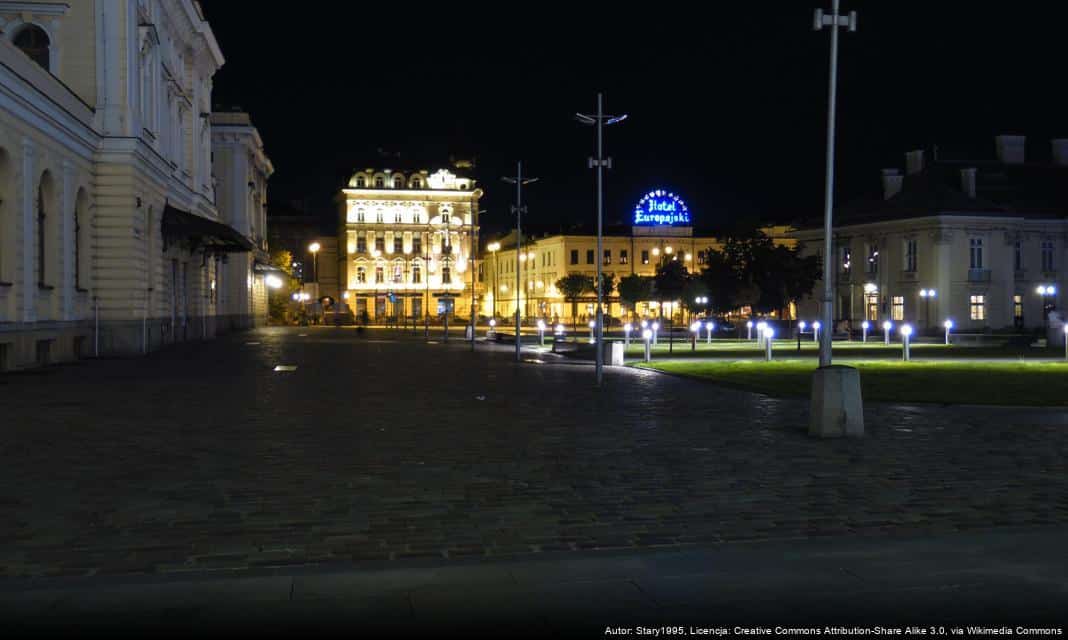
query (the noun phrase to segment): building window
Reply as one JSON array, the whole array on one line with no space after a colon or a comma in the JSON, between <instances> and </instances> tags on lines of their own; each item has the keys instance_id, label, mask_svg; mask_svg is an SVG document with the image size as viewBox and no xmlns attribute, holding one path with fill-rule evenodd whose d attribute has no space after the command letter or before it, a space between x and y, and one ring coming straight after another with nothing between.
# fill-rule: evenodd
<instances>
[{"instance_id":1,"label":"building window","mask_svg":"<svg viewBox=\"0 0 1068 640\"><path fill-rule=\"evenodd\" d=\"M441 224L448 226L451 222L451 214L448 212L443 212L441 215Z\"/></svg>"},{"instance_id":2,"label":"building window","mask_svg":"<svg viewBox=\"0 0 1068 640\"><path fill-rule=\"evenodd\" d=\"M586 264L590 265L594 264L594 250L589 248L586 252Z\"/></svg>"},{"instance_id":3,"label":"building window","mask_svg":"<svg viewBox=\"0 0 1068 640\"><path fill-rule=\"evenodd\" d=\"M1054 246L1052 241L1048 240L1043 240L1041 246L1041 254L1042 268L1043 272L1049 273L1054 271Z\"/></svg>"},{"instance_id":4,"label":"building window","mask_svg":"<svg viewBox=\"0 0 1068 640\"><path fill-rule=\"evenodd\" d=\"M1022 324L1023 314L1023 295L1013 295L1013 312L1014 318L1017 322L1017 324Z\"/></svg>"},{"instance_id":5,"label":"building window","mask_svg":"<svg viewBox=\"0 0 1068 640\"><path fill-rule=\"evenodd\" d=\"M417 264L413 265L412 274L412 281L415 285L421 283L421 267Z\"/></svg>"},{"instance_id":6,"label":"building window","mask_svg":"<svg viewBox=\"0 0 1068 640\"><path fill-rule=\"evenodd\" d=\"M46 220L45 200L44 191L44 178L42 178L42 183L38 191L37 214L37 259L36 263L37 277L38 286L44 286L46 282L46 232L45 228Z\"/></svg>"},{"instance_id":7,"label":"building window","mask_svg":"<svg viewBox=\"0 0 1068 640\"><path fill-rule=\"evenodd\" d=\"M620 264L628 264L628 250L624 249L620 251Z\"/></svg>"},{"instance_id":8,"label":"building window","mask_svg":"<svg viewBox=\"0 0 1068 640\"><path fill-rule=\"evenodd\" d=\"M642 250L641 253L641 262L644 266L645 265L649 264L649 251L647 250Z\"/></svg>"},{"instance_id":9,"label":"building window","mask_svg":"<svg viewBox=\"0 0 1068 640\"><path fill-rule=\"evenodd\" d=\"M384 268L381 266L375 266L375 283L384 283Z\"/></svg>"},{"instance_id":10,"label":"building window","mask_svg":"<svg viewBox=\"0 0 1068 640\"><path fill-rule=\"evenodd\" d=\"M441 272L442 270L441 278L442 276L442 284L451 284L451 268L447 266L443 266Z\"/></svg>"},{"instance_id":11,"label":"building window","mask_svg":"<svg viewBox=\"0 0 1068 640\"><path fill-rule=\"evenodd\" d=\"M970 316L972 321L981 321L986 319L985 306L985 295L970 295Z\"/></svg>"},{"instance_id":12,"label":"building window","mask_svg":"<svg viewBox=\"0 0 1068 640\"><path fill-rule=\"evenodd\" d=\"M1014 267L1015 271L1023 271L1023 261L1022 242L1018 240L1014 242Z\"/></svg>"},{"instance_id":13,"label":"building window","mask_svg":"<svg viewBox=\"0 0 1068 640\"><path fill-rule=\"evenodd\" d=\"M367 249L366 239L362 234L357 237L356 248L356 253L366 253Z\"/></svg>"},{"instance_id":14,"label":"building window","mask_svg":"<svg viewBox=\"0 0 1068 640\"><path fill-rule=\"evenodd\" d=\"M363 266L358 266L356 269L356 282L361 284L366 283L367 279L366 268Z\"/></svg>"},{"instance_id":15,"label":"building window","mask_svg":"<svg viewBox=\"0 0 1068 640\"><path fill-rule=\"evenodd\" d=\"M356 188L365 188L366 184L364 177L360 176L359 175L356 179Z\"/></svg>"},{"instance_id":16,"label":"building window","mask_svg":"<svg viewBox=\"0 0 1068 640\"><path fill-rule=\"evenodd\" d=\"M980 238L970 238L970 269L983 269L983 240Z\"/></svg>"},{"instance_id":17,"label":"building window","mask_svg":"<svg viewBox=\"0 0 1068 640\"><path fill-rule=\"evenodd\" d=\"M50 71L50 57L49 52L50 42L45 30L35 25L25 25L15 36L12 42L16 47L47 71Z\"/></svg>"},{"instance_id":18,"label":"building window","mask_svg":"<svg viewBox=\"0 0 1068 640\"><path fill-rule=\"evenodd\" d=\"M385 248L385 242L384 235L380 233L375 237L375 250L378 252L384 252Z\"/></svg>"},{"instance_id":19,"label":"building window","mask_svg":"<svg viewBox=\"0 0 1068 640\"><path fill-rule=\"evenodd\" d=\"M417 224L421 224L421 210L417 208L412 210L412 219L413 223Z\"/></svg>"},{"instance_id":20,"label":"building window","mask_svg":"<svg viewBox=\"0 0 1068 640\"><path fill-rule=\"evenodd\" d=\"M603 251L603 265L607 265L611 264L611 252L608 248Z\"/></svg>"},{"instance_id":21,"label":"building window","mask_svg":"<svg viewBox=\"0 0 1068 640\"><path fill-rule=\"evenodd\" d=\"M866 270L868 274L878 274L878 263L879 251L877 245L871 244L873 245L866 245L867 249L866 253L867 257Z\"/></svg>"},{"instance_id":22,"label":"building window","mask_svg":"<svg viewBox=\"0 0 1068 640\"><path fill-rule=\"evenodd\" d=\"M401 263L395 263L393 269L393 283L403 283L403 267Z\"/></svg>"},{"instance_id":23,"label":"building window","mask_svg":"<svg viewBox=\"0 0 1068 640\"><path fill-rule=\"evenodd\" d=\"M365 211L363 208L359 208L358 210L357 208L357 220L355 220L359 223L364 223L365 221Z\"/></svg>"},{"instance_id":24,"label":"building window","mask_svg":"<svg viewBox=\"0 0 1068 640\"><path fill-rule=\"evenodd\" d=\"M579 262L579 251L573 248L570 252L570 265L577 265Z\"/></svg>"},{"instance_id":25,"label":"building window","mask_svg":"<svg viewBox=\"0 0 1068 640\"><path fill-rule=\"evenodd\" d=\"M905 240L905 272L917 272L917 241L914 239Z\"/></svg>"},{"instance_id":26,"label":"building window","mask_svg":"<svg viewBox=\"0 0 1068 640\"><path fill-rule=\"evenodd\" d=\"M384 188L384 179L381 177L375 177L374 180L374 184L375 188Z\"/></svg>"},{"instance_id":27,"label":"building window","mask_svg":"<svg viewBox=\"0 0 1068 640\"><path fill-rule=\"evenodd\" d=\"M421 189L421 181L417 178L412 180L412 189Z\"/></svg>"},{"instance_id":28,"label":"building window","mask_svg":"<svg viewBox=\"0 0 1068 640\"><path fill-rule=\"evenodd\" d=\"M404 185L403 177L399 176L396 176L393 181L393 185L395 189L402 189Z\"/></svg>"},{"instance_id":29,"label":"building window","mask_svg":"<svg viewBox=\"0 0 1068 640\"><path fill-rule=\"evenodd\" d=\"M892 308L891 310L892 314L891 319L897 321L904 321L904 296L892 296Z\"/></svg>"},{"instance_id":30,"label":"building window","mask_svg":"<svg viewBox=\"0 0 1068 640\"><path fill-rule=\"evenodd\" d=\"M403 214L402 212L398 210L399 211L395 211L394 220L395 224L402 224L403 222Z\"/></svg>"},{"instance_id":31,"label":"building window","mask_svg":"<svg viewBox=\"0 0 1068 640\"><path fill-rule=\"evenodd\" d=\"M80 267L81 237L80 232L81 228L77 209L75 209L73 215L74 231L73 235L74 253L73 260L75 289L81 289ZM152 232L148 229L146 229L146 235ZM211 293L214 294L214 288Z\"/></svg>"},{"instance_id":32,"label":"building window","mask_svg":"<svg viewBox=\"0 0 1068 640\"><path fill-rule=\"evenodd\" d=\"M403 238L395 234L393 241L393 252L398 254L403 252Z\"/></svg>"},{"instance_id":33,"label":"building window","mask_svg":"<svg viewBox=\"0 0 1068 640\"><path fill-rule=\"evenodd\" d=\"M416 254L422 254L422 240L421 236L417 235L412 238L412 252Z\"/></svg>"},{"instance_id":34,"label":"building window","mask_svg":"<svg viewBox=\"0 0 1068 640\"><path fill-rule=\"evenodd\" d=\"M377 211L376 209L376 223L380 224L384 222L384 215L382 210L378 209Z\"/></svg>"}]
</instances>

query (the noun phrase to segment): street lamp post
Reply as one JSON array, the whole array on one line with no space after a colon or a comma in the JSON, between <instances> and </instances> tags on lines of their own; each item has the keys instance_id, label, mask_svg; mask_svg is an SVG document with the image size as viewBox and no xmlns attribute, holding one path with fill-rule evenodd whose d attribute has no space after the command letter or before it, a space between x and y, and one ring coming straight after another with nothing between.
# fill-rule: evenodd
<instances>
[{"instance_id":1,"label":"street lamp post","mask_svg":"<svg viewBox=\"0 0 1068 640\"><path fill-rule=\"evenodd\" d=\"M318 288L317 269L317 255L321 248L320 242L312 242L307 249L311 252L313 256L313 279L317 284Z\"/></svg>"},{"instance_id":2,"label":"street lamp post","mask_svg":"<svg viewBox=\"0 0 1068 640\"><path fill-rule=\"evenodd\" d=\"M660 327L660 322L654 321L651 325L653 344L654 346L658 344L658 331Z\"/></svg>"},{"instance_id":3,"label":"street lamp post","mask_svg":"<svg viewBox=\"0 0 1068 640\"><path fill-rule=\"evenodd\" d=\"M715 327L715 322L710 321L705 324L706 332L706 344L711 345L712 343L712 333Z\"/></svg>"},{"instance_id":4,"label":"street lamp post","mask_svg":"<svg viewBox=\"0 0 1068 640\"><path fill-rule=\"evenodd\" d=\"M800 353L801 348L801 344L802 334L807 325L805 321L801 320L798 322L797 343L797 349Z\"/></svg>"},{"instance_id":5,"label":"street lamp post","mask_svg":"<svg viewBox=\"0 0 1068 640\"><path fill-rule=\"evenodd\" d=\"M862 341L866 344L867 337L868 331L870 327L870 323L866 320L862 322L862 334L863 336Z\"/></svg>"},{"instance_id":6,"label":"street lamp post","mask_svg":"<svg viewBox=\"0 0 1068 640\"><path fill-rule=\"evenodd\" d=\"M500 249L500 242L493 242L486 247L493 254L493 280L492 303L492 308L491 315L494 319L496 316L498 297L498 291L497 276L498 268L497 253Z\"/></svg>"},{"instance_id":7,"label":"street lamp post","mask_svg":"<svg viewBox=\"0 0 1068 640\"><path fill-rule=\"evenodd\" d=\"M821 326L821 322L817 320L818 321L814 321L812 326L813 328L814 338L813 336L814 341L821 344L819 339Z\"/></svg>"},{"instance_id":8,"label":"street lamp post","mask_svg":"<svg viewBox=\"0 0 1068 640\"><path fill-rule=\"evenodd\" d=\"M751 320L746 322L747 332L747 340L751 340L752 338L752 333L753 323Z\"/></svg>"},{"instance_id":9,"label":"street lamp post","mask_svg":"<svg viewBox=\"0 0 1068 640\"><path fill-rule=\"evenodd\" d=\"M653 336L653 332L649 329L645 329L642 334L644 341L644 362L651 362L651 351L650 338Z\"/></svg>"},{"instance_id":10,"label":"street lamp post","mask_svg":"<svg viewBox=\"0 0 1068 640\"><path fill-rule=\"evenodd\" d=\"M774 334L775 333L774 328L767 326L763 329L763 333L765 344L765 353L766 361L772 361L772 346Z\"/></svg>"},{"instance_id":11,"label":"street lamp post","mask_svg":"<svg viewBox=\"0 0 1068 640\"><path fill-rule=\"evenodd\" d=\"M473 201L474 203L471 209L471 225L469 240L469 253L471 277L471 350L474 351L475 347L476 312L475 305L475 255L478 245L476 235L476 219L479 214L487 212L485 210L479 211L477 205L477 201Z\"/></svg>"},{"instance_id":12,"label":"street lamp post","mask_svg":"<svg viewBox=\"0 0 1068 640\"><path fill-rule=\"evenodd\" d=\"M1062 327L1065 339L1065 360L1068 361L1068 322Z\"/></svg>"},{"instance_id":13,"label":"street lamp post","mask_svg":"<svg viewBox=\"0 0 1068 640\"><path fill-rule=\"evenodd\" d=\"M884 344L889 347L890 341L890 331L892 328L892 323L889 321L884 321L882 326L884 330Z\"/></svg>"},{"instance_id":14,"label":"street lamp post","mask_svg":"<svg viewBox=\"0 0 1068 640\"><path fill-rule=\"evenodd\" d=\"M515 321L515 355L517 363L521 361L521 319L520 298L521 290L520 285L522 245L521 228L521 216L525 209L522 204L522 186L535 182L539 178L524 178L522 174L522 161L517 163L517 173L515 177L503 177L502 180L516 186L516 205L511 209L516 215L516 298Z\"/></svg>"},{"instance_id":15,"label":"street lamp post","mask_svg":"<svg viewBox=\"0 0 1068 640\"><path fill-rule=\"evenodd\" d=\"M1052 285L1039 285L1035 291L1042 297L1043 307L1044 333L1048 334L1049 324L1049 312L1053 309L1053 304L1049 302L1049 299L1056 295L1056 288Z\"/></svg>"},{"instance_id":16,"label":"street lamp post","mask_svg":"<svg viewBox=\"0 0 1068 640\"><path fill-rule=\"evenodd\" d=\"M694 351L696 350L696 345L699 335L701 327L701 323L698 321L694 321L691 325L691 331L693 334L692 342L692 346L691 350Z\"/></svg>"},{"instance_id":17,"label":"street lamp post","mask_svg":"<svg viewBox=\"0 0 1068 640\"><path fill-rule=\"evenodd\" d=\"M903 344L903 361L910 361L910 356L909 348L910 344L910 337L913 331L911 325L905 324L899 329L902 336Z\"/></svg>"},{"instance_id":18,"label":"street lamp post","mask_svg":"<svg viewBox=\"0 0 1068 640\"><path fill-rule=\"evenodd\" d=\"M833 326L833 259L832 232L835 142L838 42L839 27L848 27L851 32L856 31L856 12L851 12L847 17L839 15L840 0L832 0L832 15L825 15L821 9L816 9L814 17L814 30L821 30L825 27L831 27L831 44L829 76L827 126L824 227L823 294L821 317L827 327ZM820 343L819 364L821 368L830 366L832 362L831 343L831 332L827 331Z\"/></svg>"},{"instance_id":19,"label":"street lamp post","mask_svg":"<svg viewBox=\"0 0 1068 640\"><path fill-rule=\"evenodd\" d=\"M953 326L953 321L948 319L944 322L945 334L945 344L948 345L950 344L950 333Z\"/></svg>"},{"instance_id":20,"label":"street lamp post","mask_svg":"<svg viewBox=\"0 0 1068 640\"><path fill-rule=\"evenodd\" d=\"M581 114L576 114L576 118L584 124L596 126L597 150L597 158L589 158L589 167L597 169L597 215L596 288L597 299L596 316L596 342L595 369L596 383L599 387L603 382L603 367L604 363L603 340L603 311L602 304L603 296L602 267L603 261L602 238L603 198L603 170L612 166L611 158L605 158L603 150L603 127L623 121L628 115L616 116L605 115L603 111L603 93L597 93L597 111L596 116Z\"/></svg>"}]
</instances>

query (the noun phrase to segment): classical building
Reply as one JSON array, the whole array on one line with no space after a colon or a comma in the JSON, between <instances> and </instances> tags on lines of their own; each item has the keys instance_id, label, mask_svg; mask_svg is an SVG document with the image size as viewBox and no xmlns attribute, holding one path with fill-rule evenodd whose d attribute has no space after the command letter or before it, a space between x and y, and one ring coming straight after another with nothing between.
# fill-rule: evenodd
<instances>
[{"instance_id":1,"label":"classical building","mask_svg":"<svg viewBox=\"0 0 1068 640\"><path fill-rule=\"evenodd\" d=\"M76 2L0 2L0 368L19 368L96 354L145 352L160 345L214 335L216 315L224 314L217 293L223 259L255 248L250 238L226 222L244 214L217 210L216 191L230 188L213 182L210 113L212 76L225 61L198 4L191 0L80 0ZM255 287L255 279L223 274L223 280ZM233 173L228 179L247 180Z\"/></svg>"},{"instance_id":2,"label":"classical building","mask_svg":"<svg viewBox=\"0 0 1068 640\"><path fill-rule=\"evenodd\" d=\"M1047 311L1055 307L1065 281L1064 260L1068 227L1068 140L1052 140L1047 153L1028 155L1024 136L998 136L988 157L981 159L940 150L935 157L921 149L906 153L904 174L896 168L882 170L882 196L848 203L837 212L834 232L835 318L849 321L855 331L863 320L908 322L920 329L937 330L947 318L962 331L1042 328ZM792 235L812 253L822 254L822 226L815 220ZM823 285L818 283L812 296L800 304L801 316L816 318Z\"/></svg>"},{"instance_id":3,"label":"classical building","mask_svg":"<svg viewBox=\"0 0 1068 640\"><path fill-rule=\"evenodd\" d=\"M515 231L502 237L488 239L484 247L481 276L484 291L482 313L499 317L514 316L518 298L523 318L555 318L571 322L572 304L556 287L556 282L569 274L581 274L596 279L597 235L567 233L524 236L521 251L517 253ZM653 276L662 260L680 260L691 273L702 268L705 250L721 248L721 242L711 234L695 234L690 212L685 202L676 194L662 190L655 190L643 196L632 213L630 227L611 226L604 229L601 250L602 272L613 275L616 283L628 275ZM591 292L578 299L576 320L587 320L595 315L596 295ZM617 317L624 314L618 294L614 291L604 298L606 316ZM762 230L777 242L793 245L795 241L784 237L787 227L769 227ZM655 316L660 314L657 301L643 301L636 306L639 316ZM679 301L665 304L665 313L682 313Z\"/></svg>"},{"instance_id":4,"label":"classical building","mask_svg":"<svg viewBox=\"0 0 1068 640\"><path fill-rule=\"evenodd\" d=\"M473 288L478 289L473 277L477 266L472 249L477 246L479 201L483 194L472 179L458 176L446 170L401 172L388 169L368 169L355 173L340 194L340 228L338 236L338 282L344 284L340 294L357 316L375 322L439 316L446 313L469 318Z\"/></svg>"}]
</instances>

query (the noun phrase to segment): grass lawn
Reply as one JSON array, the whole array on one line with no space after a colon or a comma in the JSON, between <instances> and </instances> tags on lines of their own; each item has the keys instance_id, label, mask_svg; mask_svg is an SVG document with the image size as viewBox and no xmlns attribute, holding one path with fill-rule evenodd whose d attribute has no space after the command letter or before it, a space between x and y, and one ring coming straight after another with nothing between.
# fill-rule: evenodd
<instances>
[{"instance_id":1,"label":"grass lawn","mask_svg":"<svg viewBox=\"0 0 1068 640\"><path fill-rule=\"evenodd\" d=\"M964 362L956 361L912 362L845 359L834 362L859 368L864 400L885 401L1042 406L1068 406L1068 362ZM666 360L635 364L634 366L704 379L728 386L778 396L808 396L816 362L811 360L773 361L706 360Z\"/></svg>"},{"instance_id":2,"label":"grass lawn","mask_svg":"<svg viewBox=\"0 0 1068 640\"><path fill-rule=\"evenodd\" d=\"M959 346L940 343L913 343L910 347L911 358L919 360L930 359L1006 358L1064 358L1063 347L1054 347L1049 349L1020 346ZM710 344L700 341L693 350L689 342L675 342L669 353L669 345L664 342L652 347L653 358L719 358L730 359L763 358L764 350L753 341L740 340L715 340ZM900 359L902 354L901 342L893 342L887 347L880 337L879 341L859 342L835 342L833 348L834 358L873 359ZM810 340L802 341L800 351L796 340L774 340L773 352L775 359L803 358L814 361L818 356L818 345ZM633 341L626 353L627 358L641 359L645 350L643 344Z\"/></svg>"}]
</instances>

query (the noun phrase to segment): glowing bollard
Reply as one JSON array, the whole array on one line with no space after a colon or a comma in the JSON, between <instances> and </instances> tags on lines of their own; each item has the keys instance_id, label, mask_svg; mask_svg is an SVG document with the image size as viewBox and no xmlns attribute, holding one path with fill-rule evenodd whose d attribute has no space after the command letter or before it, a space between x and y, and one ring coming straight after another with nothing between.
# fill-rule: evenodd
<instances>
[{"instance_id":1,"label":"glowing bollard","mask_svg":"<svg viewBox=\"0 0 1068 640\"><path fill-rule=\"evenodd\" d=\"M491 339L495 337L496 331L495 332L496 323L496 319L489 319L489 327L486 334L487 339Z\"/></svg>"},{"instance_id":2,"label":"glowing bollard","mask_svg":"<svg viewBox=\"0 0 1068 640\"><path fill-rule=\"evenodd\" d=\"M715 322L709 322L705 325L707 333L706 343L710 345L712 344L712 333L715 327Z\"/></svg>"},{"instance_id":3,"label":"glowing bollard","mask_svg":"<svg viewBox=\"0 0 1068 640\"><path fill-rule=\"evenodd\" d=\"M751 340L752 338L752 334L753 322L751 321L747 321L746 325L747 329L747 340Z\"/></svg>"},{"instance_id":4,"label":"glowing bollard","mask_svg":"<svg viewBox=\"0 0 1068 640\"><path fill-rule=\"evenodd\" d=\"M866 344L868 331L870 327L870 323L866 320L862 322L863 338L863 342Z\"/></svg>"},{"instance_id":5,"label":"glowing bollard","mask_svg":"<svg viewBox=\"0 0 1068 640\"><path fill-rule=\"evenodd\" d=\"M537 322L537 329L538 327L540 345L544 347L544 334L546 327L544 320L539 319Z\"/></svg>"},{"instance_id":6,"label":"glowing bollard","mask_svg":"<svg viewBox=\"0 0 1068 640\"><path fill-rule=\"evenodd\" d=\"M772 327L768 327L766 326L763 331L763 334L765 346L765 357L766 361L772 361L772 344L775 331Z\"/></svg>"},{"instance_id":7,"label":"glowing bollard","mask_svg":"<svg viewBox=\"0 0 1068 640\"><path fill-rule=\"evenodd\" d=\"M900 331L903 341L903 361L910 361L910 337L913 331L911 326L907 324L901 325Z\"/></svg>"},{"instance_id":8,"label":"glowing bollard","mask_svg":"<svg viewBox=\"0 0 1068 640\"><path fill-rule=\"evenodd\" d=\"M893 326L890 321L884 321L883 325L884 333L884 344L889 347L890 344L890 332Z\"/></svg>"},{"instance_id":9,"label":"glowing bollard","mask_svg":"<svg viewBox=\"0 0 1068 640\"><path fill-rule=\"evenodd\" d=\"M699 336L701 325L700 321L696 321L692 323L690 328L693 334L692 343L692 351L696 351L696 343Z\"/></svg>"},{"instance_id":10,"label":"glowing bollard","mask_svg":"<svg viewBox=\"0 0 1068 640\"><path fill-rule=\"evenodd\" d=\"M812 326L813 328L814 342L819 342L819 335L821 324L819 321L814 321Z\"/></svg>"},{"instance_id":11,"label":"glowing bollard","mask_svg":"<svg viewBox=\"0 0 1068 640\"><path fill-rule=\"evenodd\" d=\"M651 362L651 347L650 340L653 336L653 332L649 329L645 329L642 334L644 341L644 362Z\"/></svg>"},{"instance_id":12,"label":"glowing bollard","mask_svg":"<svg viewBox=\"0 0 1068 640\"><path fill-rule=\"evenodd\" d=\"M767 323L763 321L757 323L756 327L757 329L757 340L758 346L763 346L764 338L765 331L767 327Z\"/></svg>"},{"instance_id":13,"label":"glowing bollard","mask_svg":"<svg viewBox=\"0 0 1068 640\"><path fill-rule=\"evenodd\" d=\"M945 334L945 345L950 345L950 332L953 326L953 321L948 319L944 322Z\"/></svg>"},{"instance_id":14,"label":"glowing bollard","mask_svg":"<svg viewBox=\"0 0 1068 640\"><path fill-rule=\"evenodd\" d=\"M630 335L633 328L629 322L624 325L625 343L625 349L629 349L630 339Z\"/></svg>"},{"instance_id":15,"label":"glowing bollard","mask_svg":"<svg viewBox=\"0 0 1068 640\"><path fill-rule=\"evenodd\" d=\"M659 322L654 322L651 324L652 338L652 343L655 347L658 343L658 331L660 327Z\"/></svg>"},{"instance_id":16,"label":"glowing bollard","mask_svg":"<svg viewBox=\"0 0 1068 640\"><path fill-rule=\"evenodd\" d=\"M589 339L591 344L594 344L596 342L595 335L596 322L592 320L588 323L590 334Z\"/></svg>"},{"instance_id":17,"label":"glowing bollard","mask_svg":"<svg viewBox=\"0 0 1068 640\"><path fill-rule=\"evenodd\" d=\"M1068 361L1068 324L1063 325L1063 332L1065 336L1065 360Z\"/></svg>"}]
</instances>

